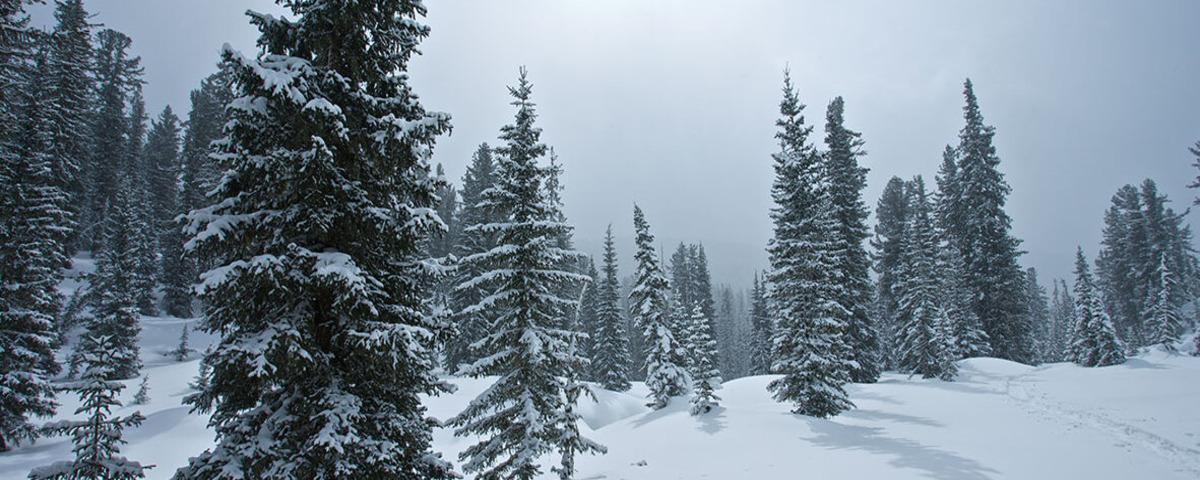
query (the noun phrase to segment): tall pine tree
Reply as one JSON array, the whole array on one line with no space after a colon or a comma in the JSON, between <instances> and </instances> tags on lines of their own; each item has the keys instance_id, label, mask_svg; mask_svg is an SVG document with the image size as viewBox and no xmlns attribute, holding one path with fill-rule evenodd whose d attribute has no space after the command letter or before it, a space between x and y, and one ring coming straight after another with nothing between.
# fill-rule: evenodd
<instances>
[{"instance_id":1,"label":"tall pine tree","mask_svg":"<svg viewBox=\"0 0 1200 480\"><path fill-rule=\"evenodd\" d=\"M95 65L96 71L98 104L91 123L92 145L89 179L88 211L85 215L86 222L82 226L87 243L93 252L99 252L104 242L102 234L103 227L116 199L123 174L128 172L131 145L130 138L132 132L129 114L129 109L134 93L140 89L142 69L139 57L130 57L129 52L132 41L127 35L110 29L99 31ZM140 185L133 184L131 193L139 191Z\"/></svg>"},{"instance_id":2,"label":"tall pine tree","mask_svg":"<svg viewBox=\"0 0 1200 480\"><path fill-rule=\"evenodd\" d=\"M1166 259L1166 255L1162 254L1160 258L1159 266L1156 270L1158 278L1158 289L1151 299L1148 321L1149 344L1158 346L1166 351L1173 352L1177 349L1176 345L1179 341L1184 327L1184 322L1175 301L1175 293L1178 286L1174 275Z\"/></svg>"},{"instance_id":3,"label":"tall pine tree","mask_svg":"<svg viewBox=\"0 0 1200 480\"><path fill-rule=\"evenodd\" d=\"M581 255L560 242L572 228L558 219L558 208L545 188L552 169L538 164L548 151L540 141L541 129L535 125L535 105L531 100L532 86L523 67L516 86L508 88L517 111L513 123L502 127L495 186L483 193L485 202L501 213L497 221L474 227L496 233L497 247L464 258L465 263L479 265L482 273L466 283L466 287L482 289L481 301L466 308L466 313L490 311L488 334L479 342L482 357L464 371L471 376L498 375L496 383L472 401L451 422L457 436L476 436L481 440L459 454L465 471L487 478L532 479L542 472L537 459L555 450L565 454L599 451L601 447L579 436L576 424L579 416L567 402L585 362L574 349L581 335L570 329L579 297L563 297L561 291L578 291L588 277L564 269L566 265L575 264Z\"/></svg>"},{"instance_id":4,"label":"tall pine tree","mask_svg":"<svg viewBox=\"0 0 1200 480\"><path fill-rule=\"evenodd\" d=\"M142 365L138 338L141 330L138 308L139 300L145 296L145 283L138 269L142 248L139 242L140 232L147 228L143 217L138 216L134 203L132 179L125 177L119 180L116 196L103 225L102 244L90 291L93 315L87 326L89 335L106 338L105 347L114 350L107 354L105 370L111 375L108 380L130 379L139 376ZM95 342L84 342L78 348L71 363L78 365L90 356L101 355L97 352L89 351L86 347L102 345Z\"/></svg>"},{"instance_id":5,"label":"tall pine tree","mask_svg":"<svg viewBox=\"0 0 1200 480\"><path fill-rule=\"evenodd\" d=\"M70 226L69 213L62 208L66 194L55 174L51 143L51 109L45 96L45 54L39 55L35 64L32 59L34 34L23 11L23 1L0 1L0 393L0 453L37 437L37 432L29 417L51 415L56 407L50 378L60 371L54 356L56 323L62 301L56 287L61 279L60 268L65 261L64 246Z\"/></svg>"},{"instance_id":6,"label":"tall pine tree","mask_svg":"<svg viewBox=\"0 0 1200 480\"><path fill-rule=\"evenodd\" d=\"M191 298L186 287L190 285L190 278L170 278L182 273L182 238L178 233L175 218L179 211L179 120L168 105L152 124L145 150L146 185L150 212L150 221L161 256L159 272L164 288L163 306L169 316L191 317Z\"/></svg>"},{"instance_id":7,"label":"tall pine tree","mask_svg":"<svg viewBox=\"0 0 1200 480\"><path fill-rule=\"evenodd\" d=\"M1064 360L1064 356L1067 346L1067 340L1074 323L1074 301L1064 280L1056 279L1052 290L1051 317L1051 323L1044 350L1046 356L1044 362L1060 362Z\"/></svg>"},{"instance_id":8,"label":"tall pine tree","mask_svg":"<svg viewBox=\"0 0 1200 480\"><path fill-rule=\"evenodd\" d=\"M1023 297L1023 274L1017 262L1020 242L1010 234L1012 220L1003 209L1011 189L998 169L1000 161L993 144L994 128L985 123L970 79L964 82L965 105L963 109L965 124L959 134L957 171L952 178L953 187L942 193L941 201L946 202L952 224L946 229L964 259L966 277L974 297L974 309L989 337L992 354L998 357L1021 362L1033 362L1033 334L1026 327Z\"/></svg>"},{"instance_id":9,"label":"tall pine tree","mask_svg":"<svg viewBox=\"0 0 1200 480\"><path fill-rule=\"evenodd\" d=\"M50 153L58 185L70 199L63 207L77 227L85 222L83 215L90 200L88 194L92 169L91 117L94 109L94 54L92 44L92 25L81 0L57 0L55 4L55 26L48 39L50 45L46 68L46 99L53 113L50 117L53 125L49 131L52 137ZM83 247L79 228L70 231L68 255Z\"/></svg>"},{"instance_id":10,"label":"tall pine tree","mask_svg":"<svg viewBox=\"0 0 1200 480\"><path fill-rule=\"evenodd\" d=\"M847 327L843 320L847 313L835 300L839 292L832 280L839 260L834 242L836 226L820 156L808 140L812 128L804 123L803 108L791 83L790 75L786 74L776 137L780 142L780 152L774 155L775 180L772 188L774 235L768 247L772 269L768 276L774 317L773 358L772 372L783 376L768 385L777 401L794 403L794 413L819 417L830 417L852 407L844 388L850 381L850 371L854 366L844 334Z\"/></svg>"},{"instance_id":11,"label":"tall pine tree","mask_svg":"<svg viewBox=\"0 0 1200 480\"><path fill-rule=\"evenodd\" d=\"M886 185L877 204L875 215L877 222L875 228L875 235L871 243L873 250L873 266L877 279L876 283L875 312L877 329L880 340L880 355L883 368L894 368L897 332L898 297L895 290L897 281L896 277L901 263L900 254L908 218L909 195L906 189L906 182L898 177L892 177Z\"/></svg>"},{"instance_id":12,"label":"tall pine tree","mask_svg":"<svg viewBox=\"0 0 1200 480\"><path fill-rule=\"evenodd\" d=\"M239 96L229 104L230 118L216 156L225 172L209 203L187 214L188 252L216 266L203 274L199 291L208 311L199 327L222 338L202 359L209 369L201 390L185 399L195 410L210 414L216 445L192 459L174 475L180 479L271 478L368 478L429 479L453 477L449 464L431 451L431 427L421 397L448 389L433 373L435 340L447 327L426 302L432 269L422 254L422 244L441 224L434 210L436 184L428 160L436 137L449 129L449 115L425 111L408 83L407 64L430 29L418 21L427 11L418 1L282 2L296 15L292 20L250 12L251 21L260 31L261 54L250 59L227 47L222 54Z\"/></svg>"},{"instance_id":13,"label":"tall pine tree","mask_svg":"<svg viewBox=\"0 0 1200 480\"><path fill-rule=\"evenodd\" d=\"M213 178L217 169L214 161L210 157L212 143L220 137L222 128L227 118L225 107L232 99L228 72L223 70L204 79L200 87L190 93L191 106L180 148L180 187L177 199L177 216L210 205L207 195L215 185ZM185 240L182 226L177 220L174 225L165 231L161 239L163 262L162 280L164 285L163 305L169 314L179 317L191 317L193 304L192 286L198 280L199 266L209 264L194 254L186 255L183 248Z\"/></svg>"},{"instance_id":14,"label":"tall pine tree","mask_svg":"<svg viewBox=\"0 0 1200 480\"><path fill-rule=\"evenodd\" d=\"M1124 349L1117 338L1114 327L1102 304L1087 262L1080 247L1076 254L1075 271L1076 278L1074 289L1075 300L1074 323L1068 345L1067 355L1068 359L1079 365L1089 367L1107 366L1123 363L1125 359Z\"/></svg>"},{"instance_id":15,"label":"tall pine tree","mask_svg":"<svg viewBox=\"0 0 1200 480\"><path fill-rule=\"evenodd\" d=\"M1050 314L1046 290L1038 282L1036 269L1029 267L1025 273L1026 326L1024 328L1031 332L1034 349L1033 363L1044 363L1047 356L1045 351L1046 345L1045 341L1050 324Z\"/></svg>"},{"instance_id":16,"label":"tall pine tree","mask_svg":"<svg viewBox=\"0 0 1200 480\"><path fill-rule=\"evenodd\" d=\"M645 382L649 390L650 406L656 409L665 408L673 397L684 394L692 380L685 367L687 353L682 344L681 333L674 328L668 312L667 292L670 285L660 266L653 235L641 209L634 205L634 224L636 244L635 259L637 263L633 288L629 295L631 315L637 328L641 331L645 350Z\"/></svg>"},{"instance_id":17,"label":"tall pine tree","mask_svg":"<svg viewBox=\"0 0 1200 480\"><path fill-rule=\"evenodd\" d=\"M926 191L923 179L918 176L913 180L909 219L901 255L901 266L896 287L899 296L897 366L901 371L929 378L952 379L954 374L953 364L946 361L955 357L955 346L948 327L950 320L939 298L938 244L934 222L933 205Z\"/></svg>"},{"instance_id":18,"label":"tall pine tree","mask_svg":"<svg viewBox=\"0 0 1200 480\"><path fill-rule=\"evenodd\" d=\"M837 300L847 315L842 320L846 325L846 340L850 347L850 357L857 364L850 372L852 380L859 383L874 383L881 373L878 334L868 312L872 296L870 274L871 263L864 243L868 236L867 220L868 212L862 197L868 169L860 166L858 158L865 154L861 134L844 127L844 100L837 96L828 106L825 127L827 151L825 161L830 183L830 199L836 224L837 275L836 280L839 291Z\"/></svg>"},{"instance_id":19,"label":"tall pine tree","mask_svg":"<svg viewBox=\"0 0 1200 480\"><path fill-rule=\"evenodd\" d=\"M973 294L967 282L962 256L950 242L943 242L940 267L941 277L941 306L951 329L951 338L954 344L953 359L958 359L990 355L991 350L988 339L973 308Z\"/></svg>"},{"instance_id":20,"label":"tall pine tree","mask_svg":"<svg viewBox=\"0 0 1200 480\"><path fill-rule=\"evenodd\" d=\"M495 167L491 148L485 143L480 145L474 153L462 180L461 199L461 209L458 221L462 231L454 253L461 260L477 253L490 251L496 244L496 233L480 227L497 221L496 210L484 197L484 193L495 184ZM450 307L453 313L457 332L446 344L445 366L448 371L455 372L463 365L471 364L480 356L472 345L486 334L488 312L467 310L481 300L480 290L468 282L483 273L486 265L481 262L461 261L455 268L454 275L458 285L450 291Z\"/></svg>"},{"instance_id":21,"label":"tall pine tree","mask_svg":"<svg viewBox=\"0 0 1200 480\"><path fill-rule=\"evenodd\" d=\"M750 354L750 375L764 375L770 373L771 361L771 321L768 312L766 294L766 286L756 272L751 293L751 309L750 313L751 327Z\"/></svg>"},{"instance_id":22,"label":"tall pine tree","mask_svg":"<svg viewBox=\"0 0 1200 480\"><path fill-rule=\"evenodd\" d=\"M615 391L626 391L630 389L629 377L630 359L628 336L619 303L620 297L620 285L618 277L618 261L611 224L606 231L603 258L603 276L598 279L595 338L592 343L592 367L595 378L604 388Z\"/></svg>"}]
</instances>

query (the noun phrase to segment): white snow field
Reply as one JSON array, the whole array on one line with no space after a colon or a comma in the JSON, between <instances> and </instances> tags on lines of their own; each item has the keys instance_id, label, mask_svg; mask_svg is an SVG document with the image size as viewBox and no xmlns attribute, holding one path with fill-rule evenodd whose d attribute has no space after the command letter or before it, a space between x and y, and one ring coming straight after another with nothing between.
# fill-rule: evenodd
<instances>
[{"instance_id":1,"label":"white snow field","mask_svg":"<svg viewBox=\"0 0 1200 480\"><path fill-rule=\"evenodd\" d=\"M638 383L629 394L597 390L598 402L583 400L584 432L608 447L608 455L580 458L578 479L642 480L697 479L1023 479L1200 479L1200 358L1156 352L1141 355L1120 366L1088 369L1064 363L1033 367L983 357L959 362L961 373L955 382L929 381L888 373L878 384L849 386L857 408L828 421L793 415L787 405L774 402L765 388L772 376L750 377L727 382L720 391L722 408L704 417L689 416L686 399L676 399L669 408L651 413L644 405L644 386ZM148 418L142 426L127 432L126 457L156 466L148 477L162 480L214 441L203 417L191 414L180 402L199 367L195 359L178 364L163 354L174 346L184 319L144 318L142 340L146 374L150 377L150 404L129 407L140 380L129 380L121 399L128 404L118 414L139 410ZM31 468L71 457L68 438L47 438L0 455L0 480L25 478ZM489 379L452 379L460 387L455 394L428 400L429 413L440 419L451 417L488 384ZM435 432L435 447L451 460L471 442L445 430ZM78 401L64 395L58 417L69 417ZM193 346L201 347L212 339L192 331ZM558 459L546 458L547 471Z\"/></svg>"}]
</instances>

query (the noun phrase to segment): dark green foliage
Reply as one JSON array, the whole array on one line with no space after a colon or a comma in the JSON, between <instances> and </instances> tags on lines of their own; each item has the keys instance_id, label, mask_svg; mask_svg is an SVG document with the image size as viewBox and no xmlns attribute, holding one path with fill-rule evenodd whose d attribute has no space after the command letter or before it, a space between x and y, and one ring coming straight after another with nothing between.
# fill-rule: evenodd
<instances>
[{"instance_id":1,"label":"dark green foliage","mask_svg":"<svg viewBox=\"0 0 1200 480\"><path fill-rule=\"evenodd\" d=\"M1156 183L1148 179L1139 186L1125 185L1112 197L1112 206L1105 212L1102 249L1097 261L1097 286L1102 290L1106 310L1111 313L1114 326L1126 344L1136 348L1153 344L1156 333L1152 324L1154 315L1164 310L1156 309L1162 288L1160 268L1165 265L1175 279L1175 284L1162 304L1165 308L1176 309L1193 299L1200 286L1200 273L1189 226L1184 222L1186 212L1179 214L1166 205L1170 200L1159 192Z\"/></svg>"},{"instance_id":2,"label":"dark green foliage","mask_svg":"<svg viewBox=\"0 0 1200 480\"><path fill-rule=\"evenodd\" d=\"M548 150L540 141L541 129L534 124L537 116L531 97L532 86L523 67L516 87L509 87L517 111L513 123L502 127L494 187L483 192L482 202L500 213L495 222L472 225L466 228L496 233L496 247L469 255L462 260L482 273L459 285L458 289L480 289L482 300L465 308L463 314L488 311L487 335L477 343L481 357L463 371L471 376L498 375L498 380L450 421L456 435L481 438L460 454L464 470L485 479L533 479L542 472L538 459L554 450L564 455L563 467L570 472L574 453L600 452L604 448L580 436L576 424L580 417L566 399L576 397L577 379L586 362L575 349L582 335L572 329L579 295L588 277L569 271L583 255L569 249L570 226L562 221L561 212L546 184L554 168L538 165Z\"/></svg>"},{"instance_id":3,"label":"dark green foliage","mask_svg":"<svg viewBox=\"0 0 1200 480\"><path fill-rule=\"evenodd\" d=\"M941 272L938 267L939 245L934 224L933 205L926 191L923 179L917 176L907 189L912 193L909 211L909 220L901 251L901 262L895 288L898 298L898 331L897 366L900 371L928 378L952 379L955 374L954 360L956 355L951 321L941 301Z\"/></svg>"},{"instance_id":4,"label":"dark green foliage","mask_svg":"<svg viewBox=\"0 0 1200 480\"><path fill-rule=\"evenodd\" d=\"M260 31L261 54L250 59L227 47L222 56L238 96L229 103L229 121L213 155L224 175L209 199L195 199L195 187L185 188L184 207L202 203L187 215L187 254L209 268L198 289L207 311L199 327L222 338L201 360L210 371L187 402L196 411L210 414L217 442L174 474L179 479L230 479L230 464L242 478L351 478L436 479L453 477L450 466L431 450L431 428L421 397L449 389L434 375L436 342L448 328L427 302L433 271L424 252L425 241L442 225L434 210L436 184L428 160L436 137L449 131L449 115L425 111L407 82L406 66L429 29L418 21L426 12L421 3L403 0L346 2L311 0L284 3L294 15L289 19L251 13L251 21ZM184 145L185 185L207 184L199 126L192 122Z\"/></svg>"},{"instance_id":5,"label":"dark green foliage","mask_svg":"<svg viewBox=\"0 0 1200 480\"><path fill-rule=\"evenodd\" d=\"M58 339L56 324L62 299L57 290L61 277L60 267L65 263L64 246L70 226L70 215L64 208L66 196L55 173L51 144L52 107L46 98L45 55L33 50L34 32L29 29L22 1L0 1L0 453L20 444L33 441L39 434L29 419L53 414L56 406L50 379L61 370L53 355Z\"/></svg>"},{"instance_id":6,"label":"dark green foliage","mask_svg":"<svg viewBox=\"0 0 1200 480\"><path fill-rule=\"evenodd\" d=\"M144 152L144 168L150 220L156 243L162 256L159 268L161 282L164 286L163 307L168 315L179 317L191 317L190 277L183 264L182 237L175 219L179 212L179 182L180 166L179 151L180 133L179 120L168 105L152 125Z\"/></svg>"},{"instance_id":7,"label":"dark green foliage","mask_svg":"<svg viewBox=\"0 0 1200 480\"><path fill-rule=\"evenodd\" d=\"M959 134L959 146L953 151L957 158L956 169L944 168L940 179L943 190L939 199L942 204L940 216L948 223L943 228L963 257L967 282L973 294L975 312L990 340L992 354L998 357L1021 362L1033 362L1035 354L1033 344L1034 333L1028 330L1023 291L1023 274L1018 264L1020 241L1010 235L1011 219L1004 210L1007 197L1011 190L999 168L1000 161L993 144L994 128L985 124L971 81L966 80L963 91L966 103L963 109L965 124Z\"/></svg>"},{"instance_id":8,"label":"dark green foliage","mask_svg":"<svg viewBox=\"0 0 1200 480\"><path fill-rule=\"evenodd\" d=\"M1033 334L1033 348L1035 353L1033 363L1041 363L1047 361L1046 341L1050 327L1050 312L1046 289L1038 283L1036 269L1031 267L1025 271L1025 299L1027 316L1025 328Z\"/></svg>"},{"instance_id":9,"label":"dark green foliage","mask_svg":"<svg viewBox=\"0 0 1200 480\"><path fill-rule=\"evenodd\" d=\"M128 109L135 92L140 91L142 68L138 57L129 57L129 51L132 41L124 34L108 28L99 32L95 63L97 87L97 109L91 123L92 148L90 153L88 207L82 228L86 246L94 252L100 252L103 243L102 230L107 217L113 209L122 176L129 171L131 124ZM135 193L141 185L131 185Z\"/></svg>"},{"instance_id":10,"label":"dark green foliage","mask_svg":"<svg viewBox=\"0 0 1200 480\"><path fill-rule=\"evenodd\" d=\"M693 415L702 415L708 413L718 406L719 397L715 394L715 390L721 386L721 373L708 355L699 355L691 367L693 378L693 393L690 410ZM701 305L695 305L693 309L686 333L689 343L699 350L715 350L716 342L709 334L708 324L709 320L705 318Z\"/></svg>"},{"instance_id":11,"label":"dark green foliage","mask_svg":"<svg viewBox=\"0 0 1200 480\"><path fill-rule=\"evenodd\" d=\"M878 333L869 313L872 286L869 274L871 263L864 244L868 237L867 208L862 199L862 192L866 186L867 169L859 165L859 157L865 155L861 134L844 127L844 102L841 97L837 97L827 106L825 143L828 149L825 155L825 163L829 182L830 200L836 225L834 247L837 251L837 281L839 289L836 300L845 311L842 320L846 325L846 340L850 347L850 358L857 364L849 371L853 381L859 383L874 383L882 371Z\"/></svg>"},{"instance_id":12,"label":"dark green foliage","mask_svg":"<svg viewBox=\"0 0 1200 480\"><path fill-rule=\"evenodd\" d=\"M110 336L89 332L82 341L84 373L79 381L65 387L78 394L82 403L74 413L85 415L85 419L53 422L43 427L49 435L70 435L74 444L74 460L57 462L48 466L35 468L28 477L35 480L128 480L144 478L146 469L153 468L127 459L120 455L120 446L126 442L121 438L125 429L140 426L145 419L138 411L126 417L112 416L112 408L122 406L117 398L125 385L111 379L118 376L118 370L123 362L117 355L120 349Z\"/></svg>"},{"instance_id":13,"label":"dark green foliage","mask_svg":"<svg viewBox=\"0 0 1200 480\"><path fill-rule=\"evenodd\" d=\"M606 232L603 259L603 276L596 279L598 285L595 315L596 324L591 355L594 377L604 388L614 391L628 391L631 386L629 382L630 356L628 337L620 304L620 287L615 242L610 225Z\"/></svg>"},{"instance_id":14,"label":"dark green foliage","mask_svg":"<svg viewBox=\"0 0 1200 480\"><path fill-rule=\"evenodd\" d=\"M1118 339L1112 323L1102 304L1087 262L1080 247L1077 252L1075 266L1076 279L1074 289L1075 300L1074 323L1069 340L1067 355L1068 359L1081 366L1092 367L1106 366L1124 363L1125 359L1124 347Z\"/></svg>"},{"instance_id":15,"label":"dark green foliage","mask_svg":"<svg viewBox=\"0 0 1200 480\"><path fill-rule=\"evenodd\" d=\"M772 332L770 318L767 311L766 294L766 285L760 280L760 276L756 273L751 294L751 309L750 316L752 328L750 346L750 375L763 375L769 373L771 364L771 342Z\"/></svg>"},{"instance_id":16,"label":"dark green foliage","mask_svg":"<svg viewBox=\"0 0 1200 480\"><path fill-rule=\"evenodd\" d=\"M834 280L839 260L835 234L837 226L829 196L828 184L820 156L808 140L812 128L804 124L803 109L788 75L785 80L776 137L780 142L780 151L774 155L775 180L772 186L774 235L768 246L772 269L768 275L770 299L773 317L773 373L783 375L768 385L777 401L794 403L794 413L819 417L830 417L852 407L844 388L850 381L850 371L854 366L846 339L845 311L835 300L841 292Z\"/></svg>"},{"instance_id":17,"label":"dark green foliage","mask_svg":"<svg viewBox=\"0 0 1200 480\"><path fill-rule=\"evenodd\" d=\"M637 329L641 331L643 339L645 380L651 401L648 405L657 410L669 405L671 398L685 393L691 380L686 368L688 352L685 348L676 324L670 316L667 295L670 285L663 273L658 259L654 237L641 209L634 205L634 222L636 245L635 259L637 263L634 284L629 296L630 302L629 309Z\"/></svg>"},{"instance_id":18,"label":"dark green foliage","mask_svg":"<svg viewBox=\"0 0 1200 480\"><path fill-rule=\"evenodd\" d=\"M895 341L898 329L897 321L898 299L895 290L897 280L896 276L901 263L900 256L908 218L909 197L904 180L893 176L886 185L876 207L876 217L875 236L871 243L874 253L874 270L877 276L875 301L876 321L880 341L881 359L884 368L893 368L895 364Z\"/></svg>"},{"instance_id":19,"label":"dark green foliage","mask_svg":"<svg viewBox=\"0 0 1200 480\"><path fill-rule=\"evenodd\" d=\"M220 137L222 127L228 118L224 108L232 99L229 73L223 70L204 79L200 87L190 93L191 106L179 153L179 176L181 185L176 198L176 216L207 206L210 202L207 193L214 187L217 167L209 156L212 142ZM164 292L163 305L169 315L186 318L191 316L193 299L192 287L198 278L199 265L207 265L204 259L195 254L185 255L183 225L177 220L170 226L165 226L160 239L163 265L162 280Z\"/></svg>"},{"instance_id":20,"label":"dark green foliage","mask_svg":"<svg viewBox=\"0 0 1200 480\"><path fill-rule=\"evenodd\" d=\"M102 245L90 291L93 315L87 326L89 335L104 336L107 340L104 345L114 350L106 355L111 357L105 371L111 375L108 380L128 379L138 376L142 365L139 355L138 337L141 330L138 308L139 299L143 298L145 282L141 280L138 269L141 252L137 237L146 227L144 219L136 215L132 200L130 179L124 177L119 183L117 195L103 226ZM78 347L73 363L84 361L88 355L99 355L86 349L87 345L100 345L96 343L84 343Z\"/></svg>"},{"instance_id":21,"label":"dark green foliage","mask_svg":"<svg viewBox=\"0 0 1200 480\"><path fill-rule=\"evenodd\" d=\"M69 218L80 226L95 226L85 207L91 200L89 195L94 168L92 161L91 117L95 107L94 55L92 45L92 25L81 0L60 0L55 2L55 14L56 24L48 39L49 49L46 72L47 78L45 95L53 112L53 127L48 131L52 137L50 154L57 183L70 200L64 206ZM68 239L68 254L90 245L79 240L89 233L73 228Z\"/></svg>"},{"instance_id":22,"label":"dark green foliage","mask_svg":"<svg viewBox=\"0 0 1200 480\"><path fill-rule=\"evenodd\" d=\"M456 284L461 284L480 275L485 265L477 262L463 261L472 254L491 250L496 244L496 233L477 227L496 221L497 215L496 209L484 200L483 193L495 184L495 164L491 148L486 143L480 145L473 155L462 181L461 197L461 209L458 216L460 232L454 253L460 261L454 272ZM466 308L482 299L478 288L455 288L449 292L450 309L453 313L457 333L446 344L445 369L451 372L457 372L462 365L473 364L480 354L471 346L484 336L487 325L486 312L470 311Z\"/></svg>"}]
</instances>

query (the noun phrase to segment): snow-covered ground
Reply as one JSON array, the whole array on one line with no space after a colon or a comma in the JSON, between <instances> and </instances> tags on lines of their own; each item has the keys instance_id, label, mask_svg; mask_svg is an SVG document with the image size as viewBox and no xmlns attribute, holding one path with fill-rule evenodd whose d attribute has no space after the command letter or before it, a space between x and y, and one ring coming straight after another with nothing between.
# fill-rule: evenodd
<instances>
[{"instance_id":1,"label":"snow-covered ground","mask_svg":"<svg viewBox=\"0 0 1200 480\"><path fill-rule=\"evenodd\" d=\"M888 373L877 384L849 386L856 408L828 421L794 415L765 391L770 375L728 381L720 391L722 408L702 417L689 416L686 398L676 399L669 408L654 412L645 407L645 386L636 382L631 392L596 391L596 401L582 399L583 433L609 447L608 455L579 458L579 479L619 480L722 479L996 479L1200 479L1200 358L1152 351L1118 366L1090 369L1063 363L1032 367L996 359L980 358L961 361L957 382L929 381ZM130 405L141 379L127 380L120 416L138 409L148 418L141 427L126 432L125 456L154 466L148 477L162 480L214 442L205 417L191 414L181 402L198 370L196 357L177 363L168 352L176 347L182 326L195 320L144 316L141 344L151 401L146 405ZM47 438L0 455L0 480L25 478L31 468L71 458L69 438ZM455 415L491 383L491 379L451 378L458 388L454 394L426 400L430 414L443 420ZM451 460L473 442L442 428L434 433L435 448ZM95 267L88 258L77 258L61 288L66 297L86 281L78 278ZM64 394L57 418L70 418L79 400ZM201 349L214 339L192 329L191 347ZM546 458L547 471L558 459Z\"/></svg>"},{"instance_id":2,"label":"snow-covered ground","mask_svg":"<svg viewBox=\"0 0 1200 480\"><path fill-rule=\"evenodd\" d=\"M638 384L628 393L598 391L598 402L584 401L585 433L610 448L607 455L579 459L580 479L788 479L793 478L852 479L870 478L913 479L1200 479L1200 358L1150 352L1116 367L1089 369L1063 364L1030 367L996 359L979 358L960 362L961 373L957 382L926 381L889 373L877 384L849 387L857 408L829 421L791 415L788 406L774 402L764 388L772 377L750 377L727 382L720 391L722 409L701 418L689 416L684 398L664 410L652 412L643 406L644 386ZM148 417L144 425L127 433L126 456L156 466L149 478L168 478L174 470L213 442L204 417L190 414L180 402L197 370L197 360L178 363L163 354L175 345L183 319L145 318L142 340L151 398L149 405L124 407L121 415L137 409ZM0 480L24 478L31 468L70 457L69 438L48 438L0 456ZM455 394L428 400L431 415L448 419L488 385L489 379L452 379L460 387ZM435 433L436 448L452 459L471 442L442 429ZM59 416L69 416L78 402L65 396ZM129 380L122 399L130 404L139 380ZM193 340L199 345L211 340L193 332Z\"/></svg>"}]
</instances>

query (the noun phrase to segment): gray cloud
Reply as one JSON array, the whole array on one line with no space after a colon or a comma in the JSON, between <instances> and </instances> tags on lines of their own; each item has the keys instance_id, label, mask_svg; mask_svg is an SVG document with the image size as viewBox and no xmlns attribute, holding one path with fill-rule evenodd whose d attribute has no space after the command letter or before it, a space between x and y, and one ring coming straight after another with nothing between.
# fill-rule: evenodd
<instances>
[{"instance_id":1,"label":"gray cloud","mask_svg":"<svg viewBox=\"0 0 1200 480\"><path fill-rule=\"evenodd\" d=\"M440 141L434 156L457 180L477 143L494 140L499 127L512 117L504 86L514 81L518 64L530 68L547 142L555 146L567 169L565 201L581 247L596 253L605 225L613 221L625 252L631 251L631 204L639 201L666 249L681 240L705 242L717 281L747 285L753 270L766 266L763 248L769 236L770 157L782 69L789 64L820 140L825 105L836 94L847 99L847 125L864 133L871 171L865 199L872 207L889 176L934 175L944 144L954 142L961 123L961 81L969 75L975 83L987 121L995 126L1002 167L1013 189L1008 208L1018 237L1025 239L1023 264L1038 267L1045 276L1068 276L1076 243L1095 255L1107 201L1118 186L1153 177L1182 210L1196 194L1184 187L1194 175L1186 148L1200 138L1199 44L1200 3L1183 0L1146 3L1113 1L912 2L668 1L429 1L432 34L411 72L426 106L454 114L454 134ZM149 106L187 110L187 92L214 67L221 43L252 51L256 35L241 13L246 9L281 11L269 1L93 0L88 4L97 21L130 34L146 65ZM48 24L47 7L40 7L35 21Z\"/></svg>"}]
</instances>

